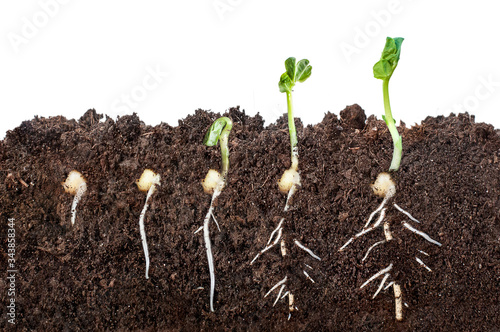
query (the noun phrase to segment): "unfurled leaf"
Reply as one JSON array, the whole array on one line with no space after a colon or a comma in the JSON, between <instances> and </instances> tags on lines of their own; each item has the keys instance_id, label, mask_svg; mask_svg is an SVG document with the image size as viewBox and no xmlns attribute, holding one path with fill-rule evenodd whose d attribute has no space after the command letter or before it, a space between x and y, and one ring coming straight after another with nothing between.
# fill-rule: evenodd
<instances>
[{"instance_id":1,"label":"unfurled leaf","mask_svg":"<svg viewBox=\"0 0 500 332\"><path fill-rule=\"evenodd\" d=\"M309 62L307 59L303 59L298 62L296 68L296 81L303 82L308 78L309 78L311 74L312 68L309 64Z\"/></svg>"},{"instance_id":2,"label":"unfurled leaf","mask_svg":"<svg viewBox=\"0 0 500 332\"><path fill-rule=\"evenodd\" d=\"M301 60L297 63L295 57L289 57L285 62L286 72L281 75L279 85L280 92L287 92L291 93L294 86L296 82L303 82L311 76L312 68L309 64L309 61L306 59Z\"/></svg>"},{"instance_id":3,"label":"unfurled leaf","mask_svg":"<svg viewBox=\"0 0 500 332\"><path fill-rule=\"evenodd\" d=\"M286 73L290 79L291 81L295 81L296 67L296 58L292 57L289 57L285 62Z\"/></svg>"}]
</instances>

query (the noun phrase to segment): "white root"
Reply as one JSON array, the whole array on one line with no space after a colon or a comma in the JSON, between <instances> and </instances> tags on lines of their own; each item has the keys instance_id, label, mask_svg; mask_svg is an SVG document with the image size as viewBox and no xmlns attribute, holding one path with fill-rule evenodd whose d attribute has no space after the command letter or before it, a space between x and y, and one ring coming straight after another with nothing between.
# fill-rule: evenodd
<instances>
[{"instance_id":1,"label":"white root","mask_svg":"<svg viewBox=\"0 0 500 332\"><path fill-rule=\"evenodd\" d=\"M371 213L367 222L363 228L365 228L364 229L368 227L370 223L373 218L378 212L382 210L389 198L387 197L385 197L382 202L376 210Z\"/></svg>"},{"instance_id":2,"label":"white root","mask_svg":"<svg viewBox=\"0 0 500 332\"><path fill-rule=\"evenodd\" d=\"M314 258L320 261L321 261L321 258L312 252L312 250L311 250L302 244L297 240L294 240L295 245L297 245L297 246L305 251Z\"/></svg>"},{"instance_id":3,"label":"white root","mask_svg":"<svg viewBox=\"0 0 500 332\"><path fill-rule=\"evenodd\" d=\"M140 233L144 252L145 256L146 266L146 271L145 276L147 280L149 277L149 264L150 266L148 247L146 238L146 234L144 224L144 219L148 206L148 201L155 191L157 186L161 185L160 182L160 175L156 173L149 169L145 169L139 180L136 181L136 186L137 184L139 190L145 192L147 191L147 195L143 209L140 215L139 221Z\"/></svg>"},{"instance_id":4,"label":"white root","mask_svg":"<svg viewBox=\"0 0 500 332\"><path fill-rule=\"evenodd\" d=\"M379 277L382 275L384 275L390 271L392 270L393 265L392 262L389 266L381 270L375 274L366 281L363 284L360 288L361 289L363 288L370 283L370 282Z\"/></svg>"},{"instance_id":5,"label":"white root","mask_svg":"<svg viewBox=\"0 0 500 332\"><path fill-rule=\"evenodd\" d=\"M390 232L389 223L385 222L384 225L384 234L386 241L389 241L393 239L392 233Z\"/></svg>"},{"instance_id":6,"label":"white root","mask_svg":"<svg viewBox=\"0 0 500 332\"><path fill-rule=\"evenodd\" d=\"M273 230L271 234L267 244L265 245L269 245L270 244L275 233L281 229L282 224L284 220L284 218L282 218L279 223L277 227Z\"/></svg>"},{"instance_id":7,"label":"white root","mask_svg":"<svg viewBox=\"0 0 500 332\"><path fill-rule=\"evenodd\" d=\"M419 264L430 272L432 272L432 271L420 258L416 257L415 258L416 260Z\"/></svg>"},{"instance_id":8,"label":"white root","mask_svg":"<svg viewBox=\"0 0 500 332\"><path fill-rule=\"evenodd\" d=\"M408 212L400 207L396 204L394 202L394 207L400 211L400 212L404 214L408 217L413 221L418 223L422 223L420 221L415 218Z\"/></svg>"},{"instance_id":9,"label":"white root","mask_svg":"<svg viewBox=\"0 0 500 332\"><path fill-rule=\"evenodd\" d=\"M391 287L394 283L394 281L389 282L385 287L384 290L386 290Z\"/></svg>"},{"instance_id":10,"label":"white root","mask_svg":"<svg viewBox=\"0 0 500 332\"><path fill-rule=\"evenodd\" d=\"M343 251L354 239L354 237L351 237L339 250L339 252Z\"/></svg>"},{"instance_id":11,"label":"white root","mask_svg":"<svg viewBox=\"0 0 500 332\"><path fill-rule=\"evenodd\" d=\"M274 304L273 302L273 308L279 300L280 300L283 289L287 286L284 283L281 287L277 297L275 300Z\"/></svg>"},{"instance_id":12,"label":"white root","mask_svg":"<svg viewBox=\"0 0 500 332\"><path fill-rule=\"evenodd\" d=\"M397 321L401 321L403 320L402 301L402 295L400 285L396 283L393 284L393 285L395 301L395 313L396 319Z\"/></svg>"},{"instance_id":13,"label":"white root","mask_svg":"<svg viewBox=\"0 0 500 332\"><path fill-rule=\"evenodd\" d=\"M339 250L340 252L344 250L352 241L378 228L385 217L385 210L387 209L382 209L380 216L377 220L374 225L368 228L364 228L362 231L356 234L347 241Z\"/></svg>"},{"instance_id":14,"label":"white root","mask_svg":"<svg viewBox=\"0 0 500 332\"><path fill-rule=\"evenodd\" d=\"M294 295L290 292L288 296L289 298L289 311L292 312L295 310L298 310L296 306L295 305L294 299Z\"/></svg>"},{"instance_id":15,"label":"white root","mask_svg":"<svg viewBox=\"0 0 500 332\"><path fill-rule=\"evenodd\" d=\"M264 298L268 296L268 295L278 287L286 283L287 280L287 276L285 276L285 278L280 281L273 286L264 296Z\"/></svg>"},{"instance_id":16,"label":"white root","mask_svg":"<svg viewBox=\"0 0 500 332\"><path fill-rule=\"evenodd\" d=\"M385 208L380 212L380 216L379 217L373 226L373 228L377 228L381 223L384 219L385 218L385 214L386 208Z\"/></svg>"},{"instance_id":17,"label":"white root","mask_svg":"<svg viewBox=\"0 0 500 332\"><path fill-rule=\"evenodd\" d=\"M379 286L377 290L373 296L372 299L376 299L375 298L382 289L387 279L389 278L390 274L388 273L386 273Z\"/></svg>"},{"instance_id":18,"label":"white root","mask_svg":"<svg viewBox=\"0 0 500 332\"><path fill-rule=\"evenodd\" d=\"M429 256L429 254L421 250L418 250L419 252L427 256Z\"/></svg>"},{"instance_id":19,"label":"white root","mask_svg":"<svg viewBox=\"0 0 500 332\"><path fill-rule=\"evenodd\" d=\"M215 281L215 277L213 257L211 246L210 236L209 231L209 222L212 215L213 205L214 200L218 197L221 191L220 191L219 187L216 187L213 193L209 210L206 215L204 220L203 231L209 268L210 280L210 310L214 313L213 300L214 302Z\"/></svg>"},{"instance_id":20,"label":"white root","mask_svg":"<svg viewBox=\"0 0 500 332\"><path fill-rule=\"evenodd\" d=\"M296 191L297 189L297 185L295 184L293 184L288 193L288 194L284 210L285 212L288 211L289 207L289 201L290 199Z\"/></svg>"},{"instance_id":21,"label":"white root","mask_svg":"<svg viewBox=\"0 0 500 332\"><path fill-rule=\"evenodd\" d=\"M386 240L382 240L377 242L371 246L370 247L367 251L365 255L362 260L362 262L364 262L368 256L371 251L377 246L379 245L387 242Z\"/></svg>"},{"instance_id":22,"label":"white root","mask_svg":"<svg viewBox=\"0 0 500 332\"><path fill-rule=\"evenodd\" d=\"M250 262L250 266L251 265L257 260L257 258L268 250L275 246L279 241L282 235L282 228L279 228L277 237L276 238L272 244L268 245L256 255L254 259Z\"/></svg>"},{"instance_id":23,"label":"white root","mask_svg":"<svg viewBox=\"0 0 500 332\"><path fill-rule=\"evenodd\" d=\"M217 221L213 213L213 211L211 211L211 216L215 222L217 227L219 231L220 233L221 231L221 230Z\"/></svg>"},{"instance_id":24,"label":"white root","mask_svg":"<svg viewBox=\"0 0 500 332\"><path fill-rule=\"evenodd\" d=\"M71 211L72 216L71 219L72 225L74 225L76 218L76 209L77 205L81 199L83 195L86 191L87 190L87 186L85 182L82 182L78 187L77 191L72 204Z\"/></svg>"},{"instance_id":25,"label":"white root","mask_svg":"<svg viewBox=\"0 0 500 332\"><path fill-rule=\"evenodd\" d=\"M315 282L304 269L303 272L304 274L307 278L308 279L313 283L315 283Z\"/></svg>"},{"instance_id":26,"label":"white root","mask_svg":"<svg viewBox=\"0 0 500 332\"><path fill-rule=\"evenodd\" d=\"M284 218L283 217L280 221L280 222L276 228L272 232L265 248L258 253L251 262L250 265L252 265L258 257L265 252L270 249L277 244L280 239L282 235L282 224L284 220ZM272 244L271 243L276 232L278 232L278 234L276 238Z\"/></svg>"},{"instance_id":27,"label":"white root","mask_svg":"<svg viewBox=\"0 0 500 332\"><path fill-rule=\"evenodd\" d=\"M407 228L409 230L421 236L429 242L439 246L442 246L442 244L437 241L433 240L430 236L423 232L416 229L406 222L402 222L403 226Z\"/></svg>"},{"instance_id":28,"label":"white root","mask_svg":"<svg viewBox=\"0 0 500 332\"><path fill-rule=\"evenodd\" d=\"M283 257L286 256L287 252L286 246L284 238L282 238L281 241L280 246L280 250Z\"/></svg>"},{"instance_id":29,"label":"white root","mask_svg":"<svg viewBox=\"0 0 500 332\"><path fill-rule=\"evenodd\" d=\"M144 223L144 220L145 214L149 205L148 201L154 192L156 187L155 184L151 185L147 193L147 195L145 203L142 211L140 215L139 223L141 239L143 247L144 255L145 255L146 269L145 275L146 279L149 279L149 268L150 264L148 248Z\"/></svg>"}]
</instances>

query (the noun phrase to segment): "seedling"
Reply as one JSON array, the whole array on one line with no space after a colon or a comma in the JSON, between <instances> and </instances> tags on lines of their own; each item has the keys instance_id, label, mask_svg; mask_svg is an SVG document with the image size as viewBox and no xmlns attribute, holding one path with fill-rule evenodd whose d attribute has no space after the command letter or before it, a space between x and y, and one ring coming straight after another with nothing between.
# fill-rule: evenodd
<instances>
[{"instance_id":1,"label":"seedling","mask_svg":"<svg viewBox=\"0 0 500 332\"><path fill-rule=\"evenodd\" d=\"M87 189L86 181L80 172L73 170L69 174L65 182L61 183L66 192L74 196L74 197L71 209L71 222L73 226L76 219L76 209L79 202Z\"/></svg>"},{"instance_id":2,"label":"seedling","mask_svg":"<svg viewBox=\"0 0 500 332\"><path fill-rule=\"evenodd\" d=\"M160 186L160 175L156 173L149 169L145 169L139 180L135 181L140 191L147 192L146 200L142 211L140 215L139 224L142 243L145 256L146 265L146 269L145 276L147 280L149 277L149 268L150 264L148 248L145 229L144 224L144 219L148 206L148 202L150 198L156 190L156 186Z\"/></svg>"},{"instance_id":3,"label":"seedling","mask_svg":"<svg viewBox=\"0 0 500 332\"><path fill-rule=\"evenodd\" d=\"M309 60L305 59L296 62L296 58L290 57L285 62L286 72L281 75L279 83L280 92L285 93L287 97L288 119L288 125L290 138L291 152L291 167L284 172L278 183L279 188L282 193L287 194L287 198L284 209L285 213L289 208L289 203L291 198L300 186L300 176L298 170L299 159L297 133L294 120L293 111L292 91L297 82L303 82L308 79L311 75L312 68L309 64ZM281 218L277 228L273 230L265 248L260 251L250 263L253 264L257 259L261 255L276 245L280 242L280 248L283 258L287 253L286 245L283 234L283 230L285 218ZM273 306L281 299L288 296L289 308L289 319L292 311L297 310L294 301L294 296L291 291L287 291L282 295L285 288L289 276L284 276L286 277L274 285L264 297L267 297L270 293L279 288L278 296L274 302ZM295 239L294 244L299 248L305 251L315 259L322 260L305 246ZM303 273L310 281L314 283L314 281L304 269Z\"/></svg>"},{"instance_id":4,"label":"seedling","mask_svg":"<svg viewBox=\"0 0 500 332\"><path fill-rule=\"evenodd\" d=\"M222 159L222 169L221 173L211 168L202 182L203 188L205 192L212 195L210 206L204 220L203 224L195 233L203 229L203 234L205 243L210 277L210 310L214 312L213 300L214 302L215 280L215 272L209 229L209 224L211 216L221 231L213 213L213 205L214 201L220 194L226 183L226 179L229 167L229 159L228 138L233 125L232 120L227 117L221 117L214 122L209 129L204 138L203 143L208 146L216 146L220 138L220 144Z\"/></svg>"},{"instance_id":5,"label":"seedling","mask_svg":"<svg viewBox=\"0 0 500 332\"><path fill-rule=\"evenodd\" d=\"M374 77L383 81L383 93L385 112L383 118L389 129L393 142L394 150L389 172L395 172L399 170L402 156L402 139L398 132L392 115L389 98L389 93L388 89L389 81L399 61L403 38L392 38L388 37L380 60L374 65L373 69ZM383 172L378 175L375 183L371 185L374 194L384 199L377 209L371 213L366 224L361 231L350 238L338 251L342 251L351 243L356 239L382 226L385 240L379 241L369 247L362 261L366 260L370 252L378 246L393 240L389 222L385 219L387 207L385 207L388 201L394 198L396 194L396 185L390 173ZM396 280L389 281L390 274L395 264L391 263L368 279L360 288L361 289L368 285L372 281L383 276L382 280L378 288L374 294L373 299L377 296L382 289L386 289L392 286L394 291L395 303L395 314L396 320L400 321L403 319L401 287ZM429 235L415 228L407 220L402 220L401 225L408 230L422 237L429 242L436 245L441 246L441 243L432 239ZM392 203L395 209L413 222L420 223L416 218L395 203ZM432 271L417 255L415 258L419 265L430 272ZM378 213L378 219L371 225L373 219ZM421 253L428 256L424 251L418 250ZM389 283L384 287L388 280Z\"/></svg>"},{"instance_id":6,"label":"seedling","mask_svg":"<svg viewBox=\"0 0 500 332\"><path fill-rule=\"evenodd\" d=\"M286 72L281 75L279 83L280 92L286 93L287 99L288 121L291 151L291 165L290 169L286 170L278 183L280 191L284 193L289 193L285 207L285 211L288 210L288 202L300 185L300 176L298 172L299 155L298 152L298 143L296 130L293 113L293 107L292 92L294 87L297 82L303 82L311 76L312 68L307 59L300 60L297 64L295 57L290 57L285 62Z\"/></svg>"}]
</instances>

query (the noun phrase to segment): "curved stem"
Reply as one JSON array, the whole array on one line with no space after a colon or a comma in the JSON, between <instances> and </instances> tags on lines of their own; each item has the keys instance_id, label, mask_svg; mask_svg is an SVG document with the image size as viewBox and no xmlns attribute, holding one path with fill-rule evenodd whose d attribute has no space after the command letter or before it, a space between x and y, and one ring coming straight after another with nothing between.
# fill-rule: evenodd
<instances>
[{"instance_id":1,"label":"curved stem","mask_svg":"<svg viewBox=\"0 0 500 332\"><path fill-rule=\"evenodd\" d=\"M291 148L291 168L297 171L298 167L298 143L296 130L293 113L293 109L292 96L291 92L286 92L287 97L288 117L288 124L290 140Z\"/></svg>"},{"instance_id":2,"label":"curved stem","mask_svg":"<svg viewBox=\"0 0 500 332\"><path fill-rule=\"evenodd\" d=\"M385 113L385 121L387 125L393 140L393 156L389 170L390 171L397 171L399 168L402 156L402 138L399 134L396 127L394 118L393 120L390 104L388 87L389 83L389 79L385 79L387 80L383 80L383 93Z\"/></svg>"},{"instance_id":3,"label":"curved stem","mask_svg":"<svg viewBox=\"0 0 500 332\"><path fill-rule=\"evenodd\" d=\"M233 123L231 119L227 117L223 117L218 120L223 121L224 121L225 125L224 128L221 133L220 137L220 141L222 160L222 172L221 174L225 182L225 179L228 172L229 166L229 157L228 140L229 134L233 126Z\"/></svg>"}]
</instances>

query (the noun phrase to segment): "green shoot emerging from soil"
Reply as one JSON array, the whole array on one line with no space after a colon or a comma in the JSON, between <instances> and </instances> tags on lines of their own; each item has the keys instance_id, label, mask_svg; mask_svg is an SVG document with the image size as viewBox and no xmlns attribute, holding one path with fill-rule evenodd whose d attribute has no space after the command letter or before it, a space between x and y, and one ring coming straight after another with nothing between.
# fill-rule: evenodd
<instances>
[{"instance_id":1,"label":"green shoot emerging from soil","mask_svg":"<svg viewBox=\"0 0 500 332\"><path fill-rule=\"evenodd\" d=\"M292 90L297 82L303 82L311 76L312 68L307 59L300 60L297 64L295 57L290 57L285 62L286 72L282 74L279 83L280 92L286 93L287 98L288 118L288 124L290 137L292 169L297 170L298 168L298 151L297 144L298 144L293 112Z\"/></svg>"},{"instance_id":2,"label":"green shoot emerging from soil","mask_svg":"<svg viewBox=\"0 0 500 332\"><path fill-rule=\"evenodd\" d=\"M148 202L150 198L156 190L156 186L160 186L160 175L156 173L149 169L145 169L139 180L136 181L139 190L143 192L147 192L146 200L142 211L140 215L139 223L141 239L145 256L146 265L146 269L145 276L147 280L149 277L149 268L150 264L148 248L144 223L145 214L147 210L148 206Z\"/></svg>"},{"instance_id":3,"label":"green shoot emerging from soil","mask_svg":"<svg viewBox=\"0 0 500 332\"><path fill-rule=\"evenodd\" d=\"M213 193L217 186L221 186L218 191L221 191L224 186L229 167L229 160L228 137L233 125L232 120L227 117L221 117L214 122L205 135L203 142L206 146L216 146L220 138L220 142L222 161L222 172L220 173L214 170L210 170L204 182L203 180L203 186L206 193Z\"/></svg>"},{"instance_id":4,"label":"green shoot emerging from soil","mask_svg":"<svg viewBox=\"0 0 500 332\"><path fill-rule=\"evenodd\" d=\"M404 39L402 38L393 38L387 37L385 46L380 60L373 66L373 73L375 78L383 80L383 96L384 100L385 116L383 114L383 119L387 125L393 140L394 149L393 156L389 171L397 171L400 165L402 154L402 139L397 130L393 116L391 111L388 86L389 88L389 81L398 64L400 58L401 46Z\"/></svg>"},{"instance_id":5,"label":"green shoot emerging from soil","mask_svg":"<svg viewBox=\"0 0 500 332\"><path fill-rule=\"evenodd\" d=\"M374 65L373 70L375 77L383 80L383 90L385 110L385 115L383 118L388 127L394 142L394 150L393 157L389 171L398 171L400 165L402 153L402 139L398 132L392 115L389 101L388 86L389 81L398 63L400 54L403 38L389 38L388 36L381 60ZM350 238L338 251L342 251L351 243L356 239L378 228L383 228L383 232L385 239L377 242L369 247L362 261L363 263L368 257L370 252L378 246L393 240L393 236L391 230L390 218L386 218L386 203L395 197L396 193L396 185L390 173L381 172L378 176L375 182L371 187L375 195L383 198L382 202L376 210L371 213L366 224L361 231ZM381 290L393 287L395 302L395 318L400 322L403 318L402 292L401 287L396 280L388 280L390 279L394 263L390 264L376 273L360 286L361 289L368 285L371 281L383 276L382 280L378 288L374 294L373 299L378 295ZM402 220L401 225L408 230L420 236L428 242L438 246L442 246L439 242L430 238L430 236L411 225L409 221ZM415 223L421 223L416 218L393 202L393 207L400 213L410 220ZM432 270L416 255L415 259L418 264L429 272ZM419 253L428 256L424 251L416 249ZM374 218L378 214L380 215L375 221ZM388 282L387 286L384 288L385 282Z\"/></svg>"},{"instance_id":6,"label":"green shoot emerging from soil","mask_svg":"<svg viewBox=\"0 0 500 332\"><path fill-rule=\"evenodd\" d=\"M297 82L303 82L311 76L312 68L309 64L309 60L305 59L296 62L296 58L290 57L285 62L286 72L281 75L279 83L280 92L286 93L287 98L288 122L291 150L291 165L290 169L286 170L278 183L281 192L288 193L288 197L285 209L286 211L288 208L288 201L300 185L300 177L298 171L298 164L299 160L298 149L298 143L296 130L293 113L293 107L292 92L294 87Z\"/></svg>"},{"instance_id":7,"label":"green shoot emerging from soil","mask_svg":"<svg viewBox=\"0 0 500 332\"><path fill-rule=\"evenodd\" d=\"M291 147L291 165L290 169L286 170L278 183L280 191L288 194L284 210L286 212L289 208L289 201L297 189L301 185L298 170L298 143L296 130L293 113L292 91L297 82L303 82L308 79L311 75L312 68L309 64L309 60L305 59L296 62L295 57L290 57L285 62L286 72L281 75L279 83L280 92L285 92L287 97L288 117L288 123ZM252 264L264 253L275 246L280 242L280 249L283 257L287 255L287 250L283 230L285 218L281 218L279 224L272 232L266 246L257 254L250 264ZM265 298L274 291L279 289L277 298L274 302L273 307L279 300L288 296L289 318L294 310L297 310L294 300L294 296L291 291L287 291L283 292L287 286L288 276L285 276L282 280L276 283L264 296ZM294 244L299 248L307 252L313 259L322 260L316 255L308 248L297 240L294 240ZM303 274L313 283L315 282L304 269Z\"/></svg>"},{"instance_id":8,"label":"green shoot emerging from soil","mask_svg":"<svg viewBox=\"0 0 500 332\"><path fill-rule=\"evenodd\" d=\"M220 194L226 182L226 179L229 167L229 159L228 138L233 125L232 120L227 117L221 117L214 122L206 134L203 143L208 146L216 146L220 138L220 143L222 159L222 172L220 173L215 170L210 169L205 179L202 183L205 192L213 195L212 196L211 203L208 212L205 217L203 226L198 229L195 233L203 229L204 238L206 249L211 284L210 285L210 311L214 311L213 303L214 299L215 283L215 278L214 265L209 230L209 225L210 217L212 217L216 223L218 228L220 228L213 214L213 202Z\"/></svg>"}]
</instances>

